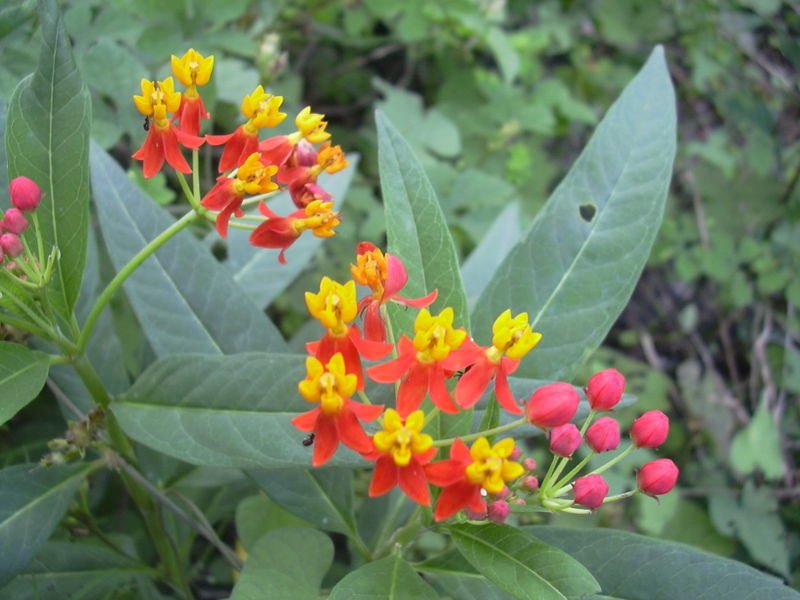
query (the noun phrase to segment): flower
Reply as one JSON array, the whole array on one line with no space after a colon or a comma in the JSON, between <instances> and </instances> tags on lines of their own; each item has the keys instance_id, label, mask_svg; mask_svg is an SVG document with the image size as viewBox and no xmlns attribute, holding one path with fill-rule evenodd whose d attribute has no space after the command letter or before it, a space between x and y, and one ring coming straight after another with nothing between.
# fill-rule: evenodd
<instances>
[{"instance_id":1,"label":"flower","mask_svg":"<svg viewBox=\"0 0 800 600\"><path fill-rule=\"evenodd\" d=\"M238 169L235 178L219 177L216 184L201 201L201 205L211 210L220 211L216 220L216 227L219 234L223 238L227 236L228 222L233 214L240 218L244 214L241 207L245 194L253 195L271 192L278 189L278 185L272 181L271 177L277 173L277 166L266 166L261 162L259 153L255 152L250 155L242 166Z\"/></svg>"},{"instance_id":2,"label":"flower","mask_svg":"<svg viewBox=\"0 0 800 600\"><path fill-rule=\"evenodd\" d=\"M376 419L381 413L384 407L357 403L350 399L357 387L357 377L347 371L343 356L338 352L325 364L313 357L307 357L306 362L307 377L298 384L298 389L302 397L310 403L318 403L319 406L292 419L292 424L303 432L313 432L315 436L312 464L315 468L324 465L334 454L340 441L357 452L366 453L372 451L372 443L361 427L359 420L370 421Z\"/></svg>"},{"instance_id":3,"label":"flower","mask_svg":"<svg viewBox=\"0 0 800 600\"><path fill-rule=\"evenodd\" d=\"M303 208L314 199L322 199L326 201L330 198L329 194L316 184L319 175L324 171L332 174L343 169L348 165L340 146L331 147L329 143L325 143L318 153L308 141L301 139L293 148L289 155L281 165L277 178L279 182L288 186L291 198L298 208ZM269 154L270 160L282 161L282 157Z\"/></svg>"},{"instance_id":4,"label":"flower","mask_svg":"<svg viewBox=\"0 0 800 600\"><path fill-rule=\"evenodd\" d=\"M492 446L485 437L480 437L469 450L461 439L456 439L450 449L450 459L436 462L426 465L425 472L430 482L444 488L439 496L434 513L435 521L441 521L466 508L476 512L486 512L486 506L481 494L482 489L491 494L499 494L508 482L515 480L524 473L524 468L519 463L509 460L515 446L513 439L507 438L498 442Z\"/></svg>"},{"instance_id":5,"label":"flower","mask_svg":"<svg viewBox=\"0 0 800 600\"><path fill-rule=\"evenodd\" d=\"M278 259L281 264L286 264L285 252L299 237L305 230L311 230L316 237L325 238L335 235L334 229L340 224L339 214L332 211L333 203L316 200L309 203L305 208L291 213L286 217L282 217L276 214L263 203L259 204L259 211L268 218L255 229L250 237L250 243L258 247L281 249Z\"/></svg>"},{"instance_id":6,"label":"flower","mask_svg":"<svg viewBox=\"0 0 800 600\"><path fill-rule=\"evenodd\" d=\"M421 410L413 412L404 420L396 411L390 408L386 410L382 422L383 429L372 437L377 459L369 490L370 498L383 495L399 484L402 491L418 504L428 506L430 502L430 494L423 466L429 462L438 450L432 447L432 437L421 432L424 426L424 414Z\"/></svg>"},{"instance_id":7,"label":"flower","mask_svg":"<svg viewBox=\"0 0 800 600\"><path fill-rule=\"evenodd\" d=\"M198 136L201 124L201 119L209 119L210 115L206 112L205 105L196 87L208 84L213 69L214 61L214 56L205 57L191 48L181 57L171 55L171 64L173 75L183 84L187 87L181 98L181 103L176 115L179 122L179 126L182 131L193 136Z\"/></svg>"},{"instance_id":8,"label":"flower","mask_svg":"<svg viewBox=\"0 0 800 600\"><path fill-rule=\"evenodd\" d=\"M422 309L416 318L414 326L415 335L413 341L403 335L398 343L399 357L369 369L368 373L372 379L380 383L390 383L401 380L397 396L397 409L400 414L405 416L418 409L428 392L434 404L443 412L455 414L458 410L451 397L445 381L448 375L466 366L463 354L456 352L467 336L465 329L453 329L454 311L450 306L436 316L432 316L427 309Z\"/></svg>"},{"instance_id":9,"label":"flower","mask_svg":"<svg viewBox=\"0 0 800 600\"><path fill-rule=\"evenodd\" d=\"M643 465L637 474L637 480L638 488L645 494L653 497L665 494L671 491L674 487L677 481L679 474L679 470L672 460L665 458L661 458Z\"/></svg>"},{"instance_id":10,"label":"flower","mask_svg":"<svg viewBox=\"0 0 800 600\"><path fill-rule=\"evenodd\" d=\"M359 301L359 311L364 311L364 334L366 339L381 342L386 342L386 330L381 307L389 302L416 308L425 308L434 302L438 294L437 289L422 298L413 299L401 297L397 294L406 284L408 277L404 264L397 256L386 254L369 242L360 242L357 247L356 264L350 266L351 273L355 281L360 285L369 287L372 293Z\"/></svg>"},{"instance_id":11,"label":"flower","mask_svg":"<svg viewBox=\"0 0 800 600\"><path fill-rule=\"evenodd\" d=\"M172 77L168 77L162 81L157 82L141 79L142 95L132 97L137 110L149 120L148 134L143 145L132 156L135 160L143 160L143 174L145 178L152 177L159 172L165 161L177 171L183 173L190 173L191 169L185 159L179 147L179 143L194 150L203 144L203 139L187 134L171 124L168 114L177 112L181 103L181 94L174 91L174 83Z\"/></svg>"},{"instance_id":12,"label":"flower","mask_svg":"<svg viewBox=\"0 0 800 600\"><path fill-rule=\"evenodd\" d=\"M669 418L662 412L657 410L653 410L645 413L634 421L631 428L630 433L631 438L635 446L639 448L656 448L665 442L668 436L669 430Z\"/></svg>"},{"instance_id":13,"label":"flower","mask_svg":"<svg viewBox=\"0 0 800 600\"><path fill-rule=\"evenodd\" d=\"M0 230L18 235L23 233L28 227L28 222L21 210L15 208L11 208L6 211L0 224Z\"/></svg>"},{"instance_id":14,"label":"flower","mask_svg":"<svg viewBox=\"0 0 800 600\"><path fill-rule=\"evenodd\" d=\"M590 426L586 433L586 439L587 443L594 452L599 453L615 450L618 446L620 442L620 429L617 421L609 417L602 417Z\"/></svg>"},{"instance_id":15,"label":"flower","mask_svg":"<svg viewBox=\"0 0 800 600\"><path fill-rule=\"evenodd\" d=\"M25 212L29 212L35 210L38 206L42 197L42 192L39 186L32 180L23 176L18 176L9 182L9 194L11 202L16 209Z\"/></svg>"},{"instance_id":16,"label":"flower","mask_svg":"<svg viewBox=\"0 0 800 600\"><path fill-rule=\"evenodd\" d=\"M582 437L580 432L574 424L569 423L552 428L549 435L549 447L550 451L557 455L568 458L575 452L582 442Z\"/></svg>"},{"instance_id":17,"label":"flower","mask_svg":"<svg viewBox=\"0 0 800 600\"><path fill-rule=\"evenodd\" d=\"M554 427L568 423L576 414L580 398L578 393L570 384L558 382L546 385L536 390L525 404L526 415L530 423L542 429Z\"/></svg>"},{"instance_id":18,"label":"flower","mask_svg":"<svg viewBox=\"0 0 800 600\"><path fill-rule=\"evenodd\" d=\"M493 377L495 378L495 394L499 403L504 409L513 414L519 414L523 412L512 395L506 378L517 369L521 358L537 345L543 336L539 333L533 332L529 323L528 314L524 312L512 317L510 310L506 310L494 321L492 345L487 347L480 347L469 342L474 351L474 362L469 370L460 378L455 390L455 398L457 403L464 408L470 408L480 399Z\"/></svg>"},{"instance_id":19,"label":"flower","mask_svg":"<svg viewBox=\"0 0 800 600\"><path fill-rule=\"evenodd\" d=\"M259 151L258 132L261 128L274 127L281 123L287 115L279 111L284 98L280 96L274 96L264 91L263 86L259 85L251 94L244 97L241 106L241 112L248 120L231 134L223 135L207 135L206 139L210 145L225 145L224 149L218 165L219 172L225 172L240 165L254 152ZM267 164L280 164L273 162L267 157L262 157Z\"/></svg>"},{"instance_id":20,"label":"flower","mask_svg":"<svg viewBox=\"0 0 800 600\"><path fill-rule=\"evenodd\" d=\"M320 283L319 293L306 292L305 301L310 314L326 328L326 332L320 341L307 344L307 350L321 360L326 361L337 352L343 355L348 371L357 377L358 389L363 389L364 385L361 362L361 355L370 361L382 358L391 351L391 345L378 343L363 339L357 327L349 324L357 317L356 287L352 280L343 285L327 277L323 277Z\"/></svg>"},{"instance_id":21,"label":"flower","mask_svg":"<svg viewBox=\"0 0 800 600\"><path fill-rule=\"evenodd\" d=\"M590 378L586 387L586 392L591 408L598 411L610 411L614 406L620 402L625 388L626 381L624 376L620 372L612 368L598 372Z\"/></svg>"},{"instance_id":22,"label":"flower","mask_svg":"<svg viewBox=\"0 0 800 600\"><path fill-rule=\"evenodd\" d=\"M300 136L313 144L320 143L325 141L330 138L330 133L326 132L327 123L324 119L325 115L317 113L312 113L309 105L301 110L296 117L295 122Z\"/></svg>"},{"instance_id":23,"label":"flower","mask_svg":"<svg viewBox=\"0 0 800 600\"><path fill-rule=\"evenodd\" d=\"M593 510L602 505L605 498L608 493L609 487L607 483L600 474L592 474L576 479L573 485L574 502Z\"/></svg>"}]
</instances>

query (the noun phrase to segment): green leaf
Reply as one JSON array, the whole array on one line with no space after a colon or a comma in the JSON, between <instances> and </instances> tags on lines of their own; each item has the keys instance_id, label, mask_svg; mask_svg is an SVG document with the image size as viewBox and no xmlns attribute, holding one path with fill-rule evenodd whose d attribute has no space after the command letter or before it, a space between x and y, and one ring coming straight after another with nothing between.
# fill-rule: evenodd
<instances>
[{"instance_id":1,"label":"green leaf","mask_svg":"<svg viewBox=\"0 0 800 600\"><path fill-rule=\"evenodd\" d=\"M235 519L238 541L246 551L251 552L257 541L267 533L275 529L291 527L312 527L308 522L289 513L275 502L262 493L243 499L237 506L235 514Z\"/></svg>"},{"instance_id":2,"label":"green leaf","mask_svg":"<svg viewBox=\"0 0 800 600\"><path fill-rule=\"evenodd\" d=\"M762 472L767 479L774 480L782 477L784 470L778 431L772 416L763 398L750 423L734 437L731 447L730 457L733 467L742 474L751 474L757 470Z\"/></svg>"},{"instance_id":3,"label":"green leaf","mask_svg":"<svg viewBox=\"0 0 800 600\"><path fill-rule=\"evenodd\" d=\"M240 578L229 600L317 600L320 595L319 589L323 578L333 561L334 551L333 544L328 536L315 530L306 528L273 529L256 543L246 562Z\"/></svg>"},{"instance_id":4,"label":"green leaf","mask_svg":"<svg viewBox=\"0 0 800 600\"><path fill-rule=\"evenodd\" d=\"M152 570L104 547L86 543L64 542L47 542L24 570L0 591L4 597L19 600L60 600L64 598L78 598L85 600L116 598L121 591L128 590L146 577ZM140 589L140 597L146 597Z\"/></svg>"},{"instance_id":5,"label":"green leaf","mask_svg":"<svg viewBox=\"0 0 800 600\"><path fill-rule=\"evenodd\" d=\"M61 22L55 0L43 0L38 3L43 43L37 70L18 85L10 101L5 142L10 178L23 175L37 182L43 192L43 199L36 212L40 224L46 252L52 247L58 247L60 255L48 294L53 307L63 319L68 320L79 292L86 254L86 241L89 213L89 184L88 163L91 108L88 92L76 67L68 39ZM32 228L26 234L27 241L35 246Z\"/></svg>"},{"instance_id":6,"label":"green leaf","mask_svg":"<svg viewBox=\"0 0 800 600\"><path fill-rule=\"evenodd\" d=\"M232 270L234 280L245 294L259 307L266 307L297 278L308 266L309 262L325 241L310 234L301 236L293 245L287 256L287 264L280 264L277 260L274 252L256 248L249 242L250 232L238 229L230 229L228 237L228 259L225 264ZM318 183L333 196L336 210L340 210L344 196L352 180L359 158L348 156L350 164L345 170L332 176L322 173ZM296 209L288 193L283 193L269 202L270 208L278 214L287 214ZM214 231L211 235L217 235Z\"/></svg>"},{"instance_id":7,"label":"green leaf","mask_svg":"<svg viewBox=\"0 0 800 600\"><path fill-rule=\"evenodd\" d=\"M85 464L46 468L33 464L21 464L0 470L0 556L4 557L0 563L0 585L25 566L38 550L47 540L65 512L74 494L88 473L89 466Z\"/></svg>"},{"instance_id":8,"label":"green leaf","mask_svg":"<svg viewBox=\"0 0 800 600\"><path fill-rule=\"evenodd\" d=\"M429 577L451 597L461 600L509 600L513 597L499 589L471 566L458 551L452 550L414 566Z\"/></svg>"},{"instance_id":9,"label":"green leaf","mask_svg":"<svg viewBox=\"0 0 800 600\"><path fill-rule=\"evenodd\" d=\"M269 497L289 512L308 521L323 530L351 534L355 533L355 521L353 511L352 471L343 469L283 469L279 470L251 470L247 473L259 484Z\"/></svg>"},{"instance_id":10,"label":"green leaf","mask_svg":"<svg viewBox=\"0 0 800 600\"><path fill-rule=\"evenodd\" d=\"M514 48L509 38L503 30L497 27L491 27L486 36L486 43L492 51L497 62L504 80L506 84L510 84L515 78L519 71L520 65L520 56Z\"/></svg>"},{"instance_id":11,"label":"green leaf","mask_svg":"<svg viewBox=\"0 0 800 600\"><path fill-rule=\"evenodd\" d=\"M380 175L387 227L388 251L402 260L408 273L408 282L402 291L403 296L416 298L438 289L438 299L430 309L435 313L449 306L454 308L456 326L469 328L469 319L466 296L461 278L455 246L434 190L406 141L381 112L375 112L378 134ZM396 333L412 331L413 313L392 310L392 320L400 325Z\"/></svg>"},{"instance_id":12,"label":"green leaf","mask_svg":"<svg viewBox=\"0 0 800 600\"><path fill-rule=\"evenodd\" d=\"M415 506L399 488L396 487L387 494L376 498L371 498L360 507L357 513L358 527L361 538L369 548L376 550L389 539L393 532L407 522L413 511Z\"/></svg>"},{"instance_id":13,"label":"green leaf","mask_svg":"<svg viewBox=\"0 0 800 600\"><path fill-rule=\"evenodd\" d=\"M145 261L125 283L124 288L149 341L158 356L187 352L217 354L256 350L283 350L287 346L276 327L237 287L229 273L190 232L185 231L176 235L167 245ZM95 203L101 228L112 264L117 270L121 269L150 241L174 223L173 219L138 188L106 152L93 144L91 153L92 179Z\"/></svg>"},{"instance_id":14,"label":"green leaf","mask_svg":"<svg viewBox=\"0 0 800 600\"><path fill-rule=\"evenodd\" d=\"M459 524L449 528L458 549L473 566L502 590L521 600L539 600L579 598L600 591L600 587L586 568L562 551L539 541L526 533L507 525L487 524L483 525Z\"/></svg>"},{"instance_id":15,"label":"green leaf","mask_svg":"<svg viewBox=\"0 0 800 600\"><path fill-rule=\"evenodd\" d=\"M309 467L312 449L302 446L305 435L290 424L292 418L314 407L302 400L297 390L297 383L305 377L304 357L296 355L244 353L231 356L178 355L158 360L146 369L126 394L110 405L123 429L136 441L175 458L197 465L259 469L264 468ZM354 466L364 464L358 455L346 449L339 449L330 466Z\"/></svg>"},{"instance_id":16,"label":"green leaf","mask_svg":"<svg viewBox=\"0 0 800 600\"><path fill-rule=\"evenodd\" d=\"M675 100L662 49L657 47L646 64L608 112L580 157L541 211L522 242L505 259L477 302L473 317L475 337L487 339L494 318L509 307L515 312L529 311L534 330L544 333L542 342L516 372L519 376L546 379L569 379L580 364L598 347L631 295L661 223L675 150Z\"/></svg>"},{"instance_id":17,"label":"green leaf","mask_svg":"<svg viewBox=\"0 0 800 600\"><path fill-rule=\"evenodd\" d=\"M344 577L331 591L329 600L435 600L439 596L397 553L380 560L366 564Z\"/></svg>"},{"instance_id":18,"label":"green leaf","mask_svg":"<svg viewBox=\"0 0 800 600\"><path fill-rule=\"evenodd\" d=\"M798 600L800 595L784 585L780 580L764 574L744 564L700 551L683 544L661 541L630 533L608 529L575 529L547 526L525 528L536 537L562 549L586 566L601 584L603 594L625 600L723 599L730 600Z\"/></svg>"},{"instance_id":19,"label":"green leaf","mask_svg":"<svg viewBox=\"0 0 800 600\"><path fill-rule=\"evenodd\" d=\"M32 351L22 345L8 342L0 342L0 425L6 422L38 395L45 383L49 368L49 361L46 355Z\"/></svg>"}]
</instances>

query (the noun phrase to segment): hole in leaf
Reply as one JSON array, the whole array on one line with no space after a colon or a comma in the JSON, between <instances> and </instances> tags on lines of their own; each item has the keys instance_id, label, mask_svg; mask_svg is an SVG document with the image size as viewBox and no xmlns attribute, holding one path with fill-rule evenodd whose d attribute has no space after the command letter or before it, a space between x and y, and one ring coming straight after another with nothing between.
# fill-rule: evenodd
<instances>
[{"instance_id":1,"label":"hole in leaf","mask_svg":"<svg viewBox=\"0 0 800 600\"><path fill-rule=\"evenodd\" d=\"M591 223L597 211L595 204L584 204L579 206L579 214L581 218L588 223Z\"/></svg>"}]
</instances>

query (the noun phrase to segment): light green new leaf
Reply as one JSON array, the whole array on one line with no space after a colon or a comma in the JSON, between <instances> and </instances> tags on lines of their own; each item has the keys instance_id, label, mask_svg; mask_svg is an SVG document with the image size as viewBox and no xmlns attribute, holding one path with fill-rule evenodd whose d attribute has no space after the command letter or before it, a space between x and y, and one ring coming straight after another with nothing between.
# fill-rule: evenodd
<instances>
[{"instance_id":1,"label":"light green new leaf","mask_svg":"<svg viewBox=\"0 0 800 600\"><path fill-rule=\"evenodd\" d=\"M600 586L585 567L562 551L539 541L531 536L511 526L492 524L479 525L459 524L449 528L458 549L471 565L501 589L519 600L561 600L583 597L600 591Z\"/></svg>"},{"instance_id":2,"label":"light green new leaf","mask_svg":"<svg viewBox=\"0 0 800 600\"><path fill-rule=\"evenodd\" d=\"M304 434L290 424L292 418L315 407L301 399L296 384L305 377L304 357L299 355L244 353L230 356L219 356L192 354L178 355L158 360L147 368L125 395L110 405L124 431L135 440L160 452L192 464L218 467L261 468L309 467L313 450L302 445ZM364 464L355 453L342 447L329 464L333 466L354 466Z\"/></svg>"},{"instance_id":3,"label":"light green new leaf","mask_svg":"<svg viewBox=\"0 0 800 600\"><path fill-rule=\"evenodd\" d=\"M333 544L328 536L316 530L305 528L287 528L274 530L268 533L257 542L247 558L239 580L233 590L230 600L317 600L320 595L319 591L322 580L333 561L334 551Z\"/></svg>"},{"instance_id":4,"label":"light green new leaf","mask_svg":"<svg viewBox=\"0 0 800 600\"><path fill-rule=\"evenodd\" d=\"M622 600L671 600L680 599L705 600L763 600L800 600L800 594L784 585L781 581L758 571L742 563L700 551L683 544L658 540L631 533L609 529L576 529L546 526L524 528L532 535L567 552L584 565L599 581L604 595Z\"/></svg>"},{"instance_id":5,"label":"light green new leaf","mask_svg":"<svg viewBox=\"0 0 800 600\"><path fill-rule=\"evenodd\" d=\"M244 550L248 552L252 551L257 541L273 529L290 528L312 527L310 523L293 515L262 493L258 493L243 500L237 505L235 512L235 520L237 536L237 540Z\"/></svg>"},{"instance_id":6,"label":"light green new leaf","mask_svg":"<svg viewBox=\"0 0 800 600\"><path fill-rule=\"evenodd\" d=\"M74 494L85 477L90 467L85 464L46 468L33 464L21 464L0 470L0 558L0 586L25 566L38 550L47 540L65 512Z\"/></svg>"},{"instance_id":7,"label":"light green new leaf","mask_svg":"<svg viewBox=\"0 0 800 600\"><path fill-rule=\"evenodd\" d=\"M38 395L45 383L50 365L47 356L30 350L23 345L5 342L0 342L0 425L6 422Z\"/></svg>"},{"instance_id":8,"label":"light green new leaf","mask_svg":"<svg viewBox=\"0 0 800 600\"><path fill-rule=\"evenodd\" d=\"M438 289L438 298L431 308L432 312L437 312L448 306L454 309L456 326L469 327L468 308L454 243L432 185L407 143L382 112L376 112L376 122L378 134L380 175L387 227L388 252L402 259L408 274L408 282L401 293L405 297L418 298ZM414 314L393 309L392 320L397 326L397 334L412 331Z\"/></svg>"},{"instance_id":9,"label":"light green new leaf","mask_svg":"<svg viewBox=\"0 0 800 600\"><path fill-rule=\"evenodd\" d=\"M658 47L606 115L579 158L535 220L522 242L507 256L477 302L473 316L475 337L486 340L494 319L505 310L530 313L533 329L543 333L543 340L516 371L519 376L546 379L569 379L577 367L598 347L630 297L647 258L661 222L675 152L676 124L674 95L662 49Z\"/></svg>"},{"instance_id":10,"label":"light green new leaf","mask_svg":"<svg viewBox=\"0 0 800 600\"><path fill-rule=\"evenodd\" d=\"M35 72L18 85L9 103L5 142L8 159L8 171L11 178L23 175L37 182L43 192L43 199L36 213L42 230L46 253L55 245L61 253L48 294L55 309L62 318L68 320L79 292L85 259L89 211L89 180L88 165L91 106L88 92L76 67L69 41L61 22L55 0L40 0L39 12L43 42L39 63ZM30 229L25 235L35 248L33 233Z\"/></svg>"},{"instance_id":11,"label":"light green new leaf","mask_svg":"<svg viewBox=\"0 0 800 600\"><path fill-rule=\"evenodd\" d=\"M183 231L170 240L167 246L148 258L124 284L126 293L153 349L158 356L189 352L217 354L257 350L284 350L286 345L279 331L254 303L250 301L234 282L230 274L190 232ZM138 188L107 153L93 144L91 152L92 181L95 203L101 228L111 262L118 271L149 242L174 223L173 219Z\"/></svg>"},{"instance_id":12,"label":"light green new leaf","mask_svg":"<svg viewBox=\"0 0 800 600\"><path fill-rule=\"evenodd\" d=\"M744 474L750 474L758 470L762 472L767 479L774 480L782 477L784 469L778 430L770 412L763 399L750 423L735 436L731 445L730 456L731 463L736 470Z\"/></svg>"},{"instance_id":13,"label":"light green new leaf","mask_svg":"<svg viewBox=\"0 0 800 600\"><path fill-rule=\"evenodd\" d=\"M439 596L397 553L380 560L366 564L344 577L331 591L329 600L435 600Z\"/></svg>"}]
</instances>

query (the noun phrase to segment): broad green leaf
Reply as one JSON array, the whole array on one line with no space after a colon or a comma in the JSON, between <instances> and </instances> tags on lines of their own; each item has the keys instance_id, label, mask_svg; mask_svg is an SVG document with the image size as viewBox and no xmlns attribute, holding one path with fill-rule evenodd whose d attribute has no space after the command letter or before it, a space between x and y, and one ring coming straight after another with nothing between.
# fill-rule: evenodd
<instances>
[{"instance_id":1,"label":"broad green leaf","mask_svg":"<svg viewBox=\"0 0 800 600\"><path fill-rule=\"evenodd\" d=\"M368 563L344 577L331 591L328 600L435 600L439 596L397 553L380 560Z\"/></svg>"},{"instance_id":2,"label":"broad green leaf","mask_svg":"<svg viewBox=\"0 0 800 600\"><path fill-rule=\"evenodd\" d=\"M597 578L605 595L624 600L671 600L680 599L705 600L763 600L799 600L800 594L784 585L780 580L760 572L742 563L703 552L684 544L662 541L631 533L609 529L576 529L547 526L525 528L535 537L562 549L579 561Z\"/></svg>"},{"instance_id":3,"label":"broad green leaf","mask_svg":"<svg viewBox=\"0 0 800 600\"><path fill-rule=\"evenodd\" d=\"M56 311L64 319L68 321L79 292L86 254L86 241L89 213L89 177L88 168L91 107L88 92L76 67L68 38L62 25L55 0L40 0L39 13L43 43L38 66L35 72L19 84L10 100L5 141L10 178L23 175L37 182L43 191L42 202L36 213L41 227L46 251L55 246L59 249L60 256L48 295ZM34 241L33 233L31 229L25 234L30 244Z\"/></svg>"},{"instance_id":4,"label":"broad green leaf","mask_svg":"<svg viewBox=\"0 0 800 600\"><path fill-rule=\"evenodd\" d=\"M145 370L128 392L110 405L120 424L127 434L137 441L165 454L192 464L218 467L263 468L309 467L313 450L302 445L305 435L290 424L292 417L314 408L297 393L297 383L305 377L304 357L296 355L244 353L231 356L217 356L194 354L178 355L158 360ZM364 464L356 454L342 447L329 465L335 466Z\"/></svg>"},{"instance_id":5,"label":"broad green leaf","mask_svg":"<svg viewBox=\"0 0 800 600\"><path fill-rule=\"evenodd\" d=\"M516 598L523 600L559 600L583 597L600 591L600 587L586 568L562 551L539 541L526 533L508 525L487 524L483 525L459 524L449 528L458 549L471 565L501 589Z\"/></svg>"},{"instance_id":6,"label":"broad green leaf","mask_svg":"<svg viewBox=\"0 0 800 600\"><path fill-rule=\"evenodd\" d=\"M361 506L357 512L358 529L362 539L369 548L376 550L388 540L394 531L403 525L408 520L416 505L396 487L387 494L376 498L372 498Z\"/></svg>"},{"instance_id":7,"label":"broad green leaf","mask_svg":"<svg viewBox=\"0 0 800 600\"><path fill-rule=\"evenodd\" d=\"M104 547L86 543L66 542L47 542L24 570L15 577L0 593L3 597L18 600L60 600L66 598L79 598L83 600L98 600L117 597L117 593L134 588L154 571ZM146 597L143 590L139 590L141 597Z\"/></svg>"},{"instance_id":8,"label":"broad green leaf","mask_svg":"<svg viewBox=\"0 0 800 600\"><path fill-rule=\"evenodd\" d=\"M267 533L275 529L288 528L311 527L310 523L291 514L264 494L260 493L244 499L237 506L235 514L235 521L238 541L245 550L251 552L257 541Z\"/></svg>"},{"instance_id":9,"label":"broad green leaf","mask_svg":"<svg viewBox=\"0 0 800 600\"><path fill-rule=\"evenodd\" d=\"M46 355L32 351L23 345L6 342L0 342L0 426L7 421L37 396L43 387L47 377L49 366L49 361Z\"/></svg>"},{"instance_id":10,"label":"broad green leaf","mask_svg":"<svg viewBox=\"0 0 800 600\"><path fill-rule=\"evenodd\" d=\"M224 264L232 270L234 280L244 293L259 307L266 307L308 267L309 262L325 241L310 234L302 235L287 253L287 264L280 264L277 260L275 252L254 247L249 242L249 231L230 229L228 237L228 260ZM336 210L341 210L344 197L354 174L358 161L357 157L349 157L350 165L343 171L332 176L323 173L319 180L320 185L333 196ZM292 204L289 194L285 192L269 202L270 208L278 214L284 215L298 209Z\"/></svg>"},{"instance_id":11,"label":"broad green leaf","mask_svg":"<svg viewBox=\"0 0 800 600\"><path fill-rule=\"evenodd\" d=\"M285 342L276 328L255 304L251 302L237 286L228 272L191 233L185 231L176 235L167 245L145 261L125 283L124 288L151 345L158 356L187 352L218 354L257 350L284 350ZM93 192L100 225L111 261L117 270L121 269L149 242L174 223L173 219L138 188L107 153L93 144L91 155Z\"/></svg>"},{"instance_id":12,"label":"broad green leaf","mask_svg":"<svg viewBox=\"0 0 800 600\"><path fill-rule=\"evenodd\" d=\"M47 540L65 512L74 494L87 474L89 466L84 464L47 468L34 464L19 464L0 471L0 557L0 585L25 566L38 550Z\"/></svg>"},{"instance_id":13,"label":"broad green leaf","mask_svg":"<svg viewBox=\"0 0 800 600\"><path fill-rule=\"evenodd\" d=\"M317 600L320 595L320 588L323 578L333 562L334 550L333 544L328 536L314 529L302 528L274 529L259 540L247 558L239 580L229 600Z\"/></svg>"},{"instance_id":14,"label":"broad green leaf","mask_svg":"<svg viewBox=\"0 0 800 600\"><path fill-rule=\"evenodd\" d=\"M736 471L745 474L751 474L757 470L762 472L767 479L773 480L782 477L784 470L778 431L772 415L763 399L750 423L735 436L731 445L730 458L732 464Z\"/></svg>"},{"instance_id":15,"label":"broad green leaf","mask_svg":"<svg viewBox=\"0 0 800 600\"><path fill-rule=\"evenodd\" d=\"M518 376L546 379L569 379L580 364L597 348L631 296L660 225L674 158L676 132L674 95L662 49L658 47L606 115L578 160L546 204L519 245L506 257L476 304L473 315L474 335L487 340L494 318L506 309L529 312L534 330L544 333L543 341L518 368Z\"/></svg>"},{"instance_id":16,"label":"broad green leaf","mask_svg":"<svg viewBox=\"0 0 800 600\"><path fill-rule=\"evenodd\" d=\"M458 551L453 550L415 565L415 567L429 577L451 597L461 600L510 600L514 597L501 590L470 565Z\"/></svg>"},{"instance_id":17,"label":"broad green leaf","mask_svg":"<svg viewBox=\"0 0 800 600\"><path fill-rule=\"evenodd\" d=\"M322 530L351 534L355 533L355 521L353 509L352 471L343 469L282 469L278 470L251 470L247 473L257 482L270 498L291 513L313 524Z\"/></svg>"},{"instance_id":18,"label":"broad green leaf","mask_svg":"<svg viewBox=\"0 0 800 600\"><path fill-rule=\"evenodd\" d=\"M402 259L408 274L408 282L401 292L403 296L416 298L438 289L438 299L430 308L435 313L448 306L454 309L456 326L469 328L467 303L454 244L433 187L407 143L383 113L376 112L376 122L378 133L380 178L385 210L389 252ZM412 331L414 312L392 311L392 320L399 325L396 333Z\"/></svg>"}]
</instances>

